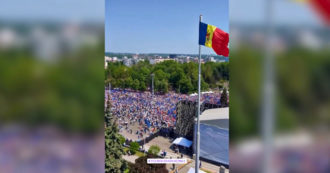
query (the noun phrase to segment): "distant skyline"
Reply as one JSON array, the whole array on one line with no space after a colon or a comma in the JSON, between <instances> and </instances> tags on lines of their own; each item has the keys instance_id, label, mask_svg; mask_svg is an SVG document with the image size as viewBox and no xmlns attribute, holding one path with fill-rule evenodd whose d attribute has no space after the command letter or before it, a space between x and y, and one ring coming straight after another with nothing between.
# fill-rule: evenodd
<instances>
[{"instance_id":1,"label":"distant skyline","mask_svg":"<svg viewBox=\"0 0 330 173\"><path fill-rule=\"evenodd\" d=\"M193 54L177 53L138 53L140 55L169 55L173 54L181 56L179 55L191 55L196 56L199 54ZM113 54L128 55L134 55L137 53L124 52L104 52L107 54ZM216 55L216 53L215 52L210 54L209 53L207 54L202 52L202 54L200 55L204 56L208 56L221 57L228 58L226 57L225 57L221 55Z\"/></svg>"},{"instance_id":2,"label":"distant skyline","mask_svg":"<svg viewBox=\"0 0 330 173\"><path fill-rule=\"evenodd\" d=\"M198 33L199 15L203 14L203 22L214 25L227 32L229 31L229 23L228 0L219 0L199 1L183 0L179 1L175 0L168 0L164 1L158 0L141 0L137 1L125 0L116 1L112 0L106 0L105 7L105 52L140 53L166 53L189 54L194 54L198 53ZM211 48L203 48L202 52L205 54L215 54Z\"/></svg>"}]
</instances>

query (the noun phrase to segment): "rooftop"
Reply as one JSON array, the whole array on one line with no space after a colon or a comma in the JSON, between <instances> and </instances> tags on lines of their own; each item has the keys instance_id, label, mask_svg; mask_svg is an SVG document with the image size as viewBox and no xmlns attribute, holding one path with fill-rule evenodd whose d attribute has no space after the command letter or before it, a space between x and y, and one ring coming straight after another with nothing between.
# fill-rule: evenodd
<instances>
[{"instance_id":1,"label":"rooftop","mask_svg":"<svg viewBox=\"0 0 330 173\"><path fill-rule=\"evenodd\" d=\"M229 107L225 107L227 108L222 108L208 109L204 111L201 115L200 119L201 121L208 120L212 120L225 119L229 119Z\"/></svg>"},{"instance_id":2,"label":"rooftop","mask_svg":"<svg viewBox=\"0 0 330 173\"><path fill-rule=\"evenodd\" d=\"M229 127L229 107L225 107L227 108L222 108L208 109L206 110L201 114L200 121L203 124L209 125L224 129L228 129Z\"/></svg>"}]
</instances>

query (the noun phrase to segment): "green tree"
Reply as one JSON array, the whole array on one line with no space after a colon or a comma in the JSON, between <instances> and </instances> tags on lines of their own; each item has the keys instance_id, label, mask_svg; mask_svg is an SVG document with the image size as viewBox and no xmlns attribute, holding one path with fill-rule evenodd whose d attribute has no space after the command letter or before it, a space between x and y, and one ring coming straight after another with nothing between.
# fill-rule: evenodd
<instances>
[{"instance_id":1,"label":"green tree","mask_svg":"<svg viewBox=\"0 0 330 173\"><path fill-rule=\"evenodd\" d=\"M107 100L106 102L106 106L104 115L105 125L107 126L111 126L112 120L113 122L112 118L113 118L111 115L111 105L110 100Z\"/></svg>"},{"instance_id":2,"label":"green tree","mask_svg":"<svg viewBox=\"0 0 330 173\"><path fill-rule=\"evenodd\" d=\"M126 80L126 86L125 84L126 88L133 88L134 82L132 78L133 77L128 77Z\"/></svg>"},{"instance_id":3,"label":"green tree","mask_svg":"<svg viewBox=\"0 0 330 173\"><path fill-rule=\"evenodd\" d=\"M188 93L197 92L198 72L198 67L197 63L193 62L180 64L180 63L173 61L165 61L152 65L147 62L139 62L136 64L129 67L124 66L122 63L109 63L109 67L105 71L107 77L105 81L111 81L113 87L130 88L136 90L143 91L147 90L148 86L151 86L151 74L154 73L155 74L154 83L155 87L155 91L162 93L166 93L170 90L182 93ZM228 63L220 63L208 62L202 65L202 73L201 90L209 90L209 88L214 88L218 86L220 81L229 81Z\"/></svg>"},{"instance_id":4,"label":"green tree","mask_svg":"<svg viewBox=\"0 0 330 173\"><path fill-rule=\"evenodd\" d=\"M160 151L160 147L156 145L153 145L149 148L148 152L149 154L158 155L158 154Z\"/></svg>"},{"instance_id":5,"label":"green tree","mask_svg":"<svg viewBox=\"0 0 330 173\"><path fill-rule=\"evenodd\" d=\"M228 105L228 95L227 90L225 87L222 91L220 99L221 106L223 107L227 107Z\"/></svg>"},{"instance_id":6,"label":"green tree","mask_svg":"<svg viewBox=\"0 0 330 173\"><path fill-rule=\"evenodd\" d=\"M185 94L189 93L193 91L193 87L191 83L191 80L188 78L186 77L182 79L179 81L179 87L180 93L184 93Z\"/></svg>"},{"instance_id":7,"label":"green tree","mask_svg":"<svg viewBox=\"0 0 330 173\"><path fill-rule=\"evenodd\" d=\"M140 83L138 79L136 79L133 81L132 88L132 89L137 90L139 89L140 85Z\"/></svg>"},{"instance_id":8,"label":"green tree","mask_svg":"<svg viewBox=\"0 0 330 173\"><path fill-rule=\"evenodd\" d=\"M164 78L163 80L157 81L155 83L155 90L162 93L167 93L168 91L168 83Z\"/></svg>"},{"instance_id":9,"label":"green tree","mask_svg":"<svg viewBox=\"0 0 330 173\"><path fill-rule=\"evenodd\" d=\"M201 80L201 90L204 91L209 89L209 84L207 83L203 80Z\"/></svg>"},{"instance_id":10,"label":"green tree","mask_svg":"<svg viewBox=\"0 0 330 173\"><path fill-rule=\"evenodd\" d=\"M120 135L119 138L121 144L123 145L124 144L126 140L124 136Z\"/></svg>"},{"instance_id":11,"label":"green tree","mask_svg":"<svg viewBox=\"0 0 330 173\"><path fill-rule=\"evenodd\" d=\"M141 82L140 85L139 90L141 91L145 91L147 88L145 82Z\"/></svg>"},{"instance_id":12,"label":"green tree","mask_svg":"<svg viewBox=\"0 0 330 173\"><path fill-rule=\"evenodd\" d=\"M183 69L178 67L175 71L172 72L170 76L169 81L172 85L172 87L174 90L175 88L177 92L180 92L180 88L179 84L180 80L184 78L185 76Z\"/></svg>"},{"instance_id":13,"label":"green tree","mask_svg":"<svg viewBox=\"0 0 330 173\"><path fill-rule=\"evenodd\" d=\"M130 144L130 148L129 148L131 153L133 154L137 153L135 152L138 151L140 147L139 143L135 142L131 142Z\"/></svg>"}]
</instances>

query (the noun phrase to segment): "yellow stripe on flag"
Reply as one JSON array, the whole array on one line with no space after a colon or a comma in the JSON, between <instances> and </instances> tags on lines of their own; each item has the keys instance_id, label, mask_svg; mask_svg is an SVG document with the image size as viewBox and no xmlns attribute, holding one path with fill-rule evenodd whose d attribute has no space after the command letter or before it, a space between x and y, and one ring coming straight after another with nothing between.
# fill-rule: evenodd
<instances>
[{"instance_id":1,"label":"yellow stripe on flag","mask_svg":"<svg viewBox=\"0 0 330 173\"><path fill-rule=\"evenodd\" d=\"M212 48L212 42L213 34L216 28L216 27L212 25L208 25L207 30L205 45L206 46Z\"/></svg>"},{"instance_id":2,"label":"yellow stripe on flag","mask_svg":"<svg viewBox=\"0 0 330 173\"><path fill-rule=\"evenodd\" d=\"M299 3L306 3L310 1L308 0L291 0L291 1Z\"/></svg>"}]
</instances>

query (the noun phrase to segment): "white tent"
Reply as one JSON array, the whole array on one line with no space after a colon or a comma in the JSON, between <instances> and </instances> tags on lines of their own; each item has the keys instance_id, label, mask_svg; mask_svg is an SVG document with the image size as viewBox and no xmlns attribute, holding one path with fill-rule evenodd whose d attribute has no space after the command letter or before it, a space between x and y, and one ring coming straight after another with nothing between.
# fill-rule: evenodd
<instances>
[{"instance_id":1,"label":"white tent","mask_svg":"<svg viewBox=\"0 0 330 173\"><path fill-rule=\"evenodd\" d=\"M192 93L194 94L190 94L190 96L197 96L199 94L196 93Z\"/></svg>"},{"instance_id":2,"label":"white tent","mask_svg":"<svg viewBox=\"0 0 330 173\"><path fill-rule=\"evenodd\" d=\"M186 147L190 147L192 145L192 141L189 140L185 138L181 137L180 138L176 138L172 143L178 145Z\"/></svg>"},{"instance_id":3,"label":"white tent","mask_svg":"<svg viewBox=\"0 0 330 173\"><path fill-rule=\"evenodd\" d=\"M193 168L191 167L187 173L195 173L195 168ZM197 172L202 173L207 173L199 169L199 171Z\"/></svg>"},{"instance_id":4,"label":"white tent","mask_svg":"<svg viewBox=\"0 0 330 173\"><path fill-rule=\"evenodd\" d=\"M211 94L215 92L212 91L204 91L206 92L201 92L201 94ZM195 93L191 93L193 94L190 94L190 96L197 96L199 94Z\"/></svg>"},{"instance_id":5,"label":"white tent","mask_svg":"<svg viewBox=\"0 0 330 173\"><path fill-rule=\"evenodd\" d=\"M205 91L207 92L202 92L202 94L211 94L215 92L212 91Z\"/></svg>"}]
</instances>

